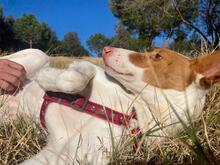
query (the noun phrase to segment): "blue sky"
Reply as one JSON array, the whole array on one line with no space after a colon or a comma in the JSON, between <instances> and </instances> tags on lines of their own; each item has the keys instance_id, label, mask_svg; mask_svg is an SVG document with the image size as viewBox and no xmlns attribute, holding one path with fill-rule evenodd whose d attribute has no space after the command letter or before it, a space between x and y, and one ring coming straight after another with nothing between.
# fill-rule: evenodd
<instances>
[{"instance_id":1,"label":"blue sky","mask_svg":"<svg viewBox=\"0 0 220 165\"><path fill-rule=\"evenodd\" d=\"M64 34L71 31L77 32L80 39L83 45L86 46L86 40L93 34L98 33L102 33L109 37L113 36L115 34L114 27L117 22L117 20L112 14L109 8L108 4L108 0L0 0L0 5L2 5L4 9L4 15L9 16L7 15L12 15L16 18L20 17L25 13L32 13L37 17L40 22L45 22L56 32L58 39L63 39Z\"/></svg>"}]
</instances>

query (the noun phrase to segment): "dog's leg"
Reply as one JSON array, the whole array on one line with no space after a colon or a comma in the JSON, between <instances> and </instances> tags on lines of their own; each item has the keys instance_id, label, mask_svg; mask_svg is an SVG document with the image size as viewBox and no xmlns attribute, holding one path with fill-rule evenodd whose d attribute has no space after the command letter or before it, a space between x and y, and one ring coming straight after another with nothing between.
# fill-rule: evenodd
<instances>
[{"instance_id":1,"label":"dog's leg","mask_svg":"<svg viewBox=\"0 0 220 165\"><path fill-rule=\"evenodd\" d=\"M7 56L0 57L0 59L5 59L13 61L22 65L23 65L26 71L26 76L28 79L32 79L38 71L44 66L49 64L48 56L46 54L39 50L35 49L26 49ZM0 106L0 121L3 121L2 118L6 118L6 115L10 117L11 118L16 118L20 103L18 103L16 96L9 94L11 95L8 95L4 94L0 96L0 101L1 105ZM26 83L27 82L24 82L24 86Z\"/></svg>"},{"instance_id":2,"label":"dog's leg","mask_svg":"<svg viewBox=\"0 0 220 165\"><path fill-rule=\"evenodd\" d=\"M83 148L79 138L75 138L71 139L71 135L68 136L70 137L67 137L61 136L59 140L53 144L50 143L36 155L30 159L23 162L21 165L40 165L38 164L47 165L57 165L76 164L107 164L107 159L102 156L102 151L98 149L94 150L90 143L86 145L88 146ZM66 133L65 131L64 134Z\"/></svg>"},{"instance_id":3,"label":"dog's leg","mask_svg":"<svg viewBox=\"0 0 220 165\"><path fill-rule=\"evenodd\" d=\"M104 127L93 129L98 122L91 120L90 116L86 115L82 117L83 114L76 112L69 108L55 103L49 105L45 118L46 120L46 124L49 134L48 141L48 145L43 149L36 155L29 160L25 161L22 165L48 164L52 165L77 164L106 164L107 160L105 154L106 149L101 147L111 143L109 141L103 141L97 138L97 132L102 131ZM106 133L102 133L104 137L108 136L108 130ZM99 124L103 122L101 120Z\"/></svg>"},{"instance_id":4,"label":"dog's leg","mask_svg":"<svg viewBox=\"0 0 220 165\"><path fill-rule=\"evenodd\" d=\"M46 91L57 91L67 93L78 93L82 91L87 85L90 80L95 76L95 72L96 72L95 68L91 63L85 62L87 63L81 62L83 63L79 63L72 65L67 69L62 69L50 68L50 67L42 69L36 76L36 80L42 88Z\"/></svg>"},{"instance_id":5,"label":"dog's leg","mask_svg":"<svg viewBox=\"0 0 220 165\"><path fill-rule=\"evenodd\" d=\"M91 137L89 141L84 137L74 131L71 131L75 133L68 132L68 136L66 131L64 130L67 128L63 128L63 131L58 132L63 134L59 136L55 135L55 137L49 139L48 145L43 149L36 155L30 159L22 163L22 165L34 165L43 164L56 165L77 164L107 164L108 160L103 153L102 149L99 148L100 144L99 145L92 141L97 141L97 137L92 139ZM57 128L58 127L54 127L54 129Z\"/></svg>"},{"instance_id":6,"label":"dog's leg","mask_svg":"<svg viewBox=\"0 0 220 165\"><path fill-rule=\"evenodd\" d=\"M73 164L71 160L70 160L66 154L65 150L62 150L60 147L58 150L58 146L60 146L64 147L65 145L66 144L61 144L60 142L53 145L48 145L43 149L36 155L30 159L23 162L21 165L40 165L38 164L47 165L60 165ZM62 140L63 142L63 139Z\"/></svg>"},{"instance_id":7,"label":"dog's leg","mask_svg":"<svg viewBox=\"0 0 220 165\"><path fill-rule=\"evenodd\" d=\"M23 65L27 73L26 74L27 78L32 78L43 66L48 65L49 65L49 59L47 55L43 52L41 50L35 49L27 49L20 51L10 55L6 56L0 57L0 59L7 59L13 61L22 65Z\"/></svg>"}]
</instances>

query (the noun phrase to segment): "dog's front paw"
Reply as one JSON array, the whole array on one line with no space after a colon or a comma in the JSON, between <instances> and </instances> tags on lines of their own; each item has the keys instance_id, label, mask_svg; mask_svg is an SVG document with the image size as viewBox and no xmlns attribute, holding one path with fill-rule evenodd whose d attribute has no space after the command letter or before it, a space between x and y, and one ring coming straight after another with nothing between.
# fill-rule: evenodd
<instances>
[{"instance_id":1,"label":"dog's front paw","mask_svg":"<svg viewBox=\"0 0 220 165\"><path fill-rule=\"evenodd\" d=\"M78 63L75 63L70 65L68 69L58 69L47 67L49 68L44 68L40 71L36 77L36 80L41 87L45 90L62 92L67 93L78 93L82 91L87 85L90 80L95 76L96 70L95 66L92 64L88 62L82 62Z\"/></svg>"},{"instance_id":2,"label":"dog's front paw","mask_svg":"<svg viewBox=\"0 0 220 165\"><path fill-rule=\"evenodd\" d=\"M35 80L40 86L43 90L48 91L58 91L56 84L57 78L58 76L64 72L64 70L52 68L50 67L45 67L47 68L42 68L37 74L35 78Z\"/></svg>"},{"instance_id":3,"label":"dog's front paw","mask_svg":"<svg viewBox=\"0 0 220 165\"><path fill-rule=\"evenodd\" d=\"M86 61L80 62L78 62L74 61L74 62L70 64L68 70L75 70L81 73L83 77L84 76L87 77L89 80L94 77L96 73L96 69L93 63L92 65L91 63Z\"/></svg>"},{"instance_id":4,"label":"dog's front paw","mask_svg":"<svg viewBox=\"0 0 220 165\"><path fill-rule=\"evenodd\" d=\"M56 86L61 90L64 92L69 93L78 93L85 89L85 88L90 80L94 77L96 73L96 69L94 65L88 62L84 61L85 62L75 62L71 64L70 64L69 68L57 77Z\"/></svg>"},{"instance_id":5,"label":"dog's front paw","mask_svg":"<svg viewBox=\"0 0 220 165\"><path fill-rule=\"evenodd\" d=\"M56 80L56 86L59 91L66 93L77 93L81 92L85 88L89 81L88 77L75 70L66 70L66 71L59 75Z\"/></svg>"}]
</instances>

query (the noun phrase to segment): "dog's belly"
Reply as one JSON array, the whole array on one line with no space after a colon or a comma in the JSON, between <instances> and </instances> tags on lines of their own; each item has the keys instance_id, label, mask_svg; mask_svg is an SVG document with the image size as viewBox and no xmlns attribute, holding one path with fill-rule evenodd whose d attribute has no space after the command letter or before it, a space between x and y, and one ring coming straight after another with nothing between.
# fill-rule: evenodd
<instances>
[{"instance_id":1,"label":"dog's belly","mask_svg":"<svg viewBox=\"0 0 220 165\"><path fill-rule=\"evenodd\" d=\"M47 110L46 119L47 123L46 124L48 129L50 133L50 143L57 144L63 140L66 148L73 150L73 153L78 153L78 156L83 159L87 154L87 159L91 161L92 159L97 159L103 154L109 156L108 154L111 153L112 147L112 143L111 139L114 139L115 144L118 144L119 140L122 136L122 133L124 128L113 124L85 113L83 113L68 107L54 103L49 105ZM80 146L78 145L80 141ZM99 155L97 157L94 155Z\"/></svg>"}]
</instances>

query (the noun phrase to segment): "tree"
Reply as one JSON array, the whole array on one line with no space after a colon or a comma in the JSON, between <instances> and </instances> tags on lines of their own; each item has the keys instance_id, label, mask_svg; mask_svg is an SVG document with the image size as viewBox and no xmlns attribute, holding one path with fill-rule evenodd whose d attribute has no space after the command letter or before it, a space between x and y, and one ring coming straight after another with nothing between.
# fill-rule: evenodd
<instances>
[{"instance_id":1,"label":"tree","mask_svg":"<svg viewBox=\"0 0 220 165\"><path fill-rule=\"evenodd\" d=\"M67 32L69 33L65 34L64 39L60 44L60 48L57 50L57 54L58 53L68 56L85 56L89 55L87 50L81 45L80 41L76 32Z\"/></svg>"},{"instance_id":2,"label":"tree","mask_svg":"<svg viewBox=\"0 0 220 165\"><path fill-rule=\"evenodd\" d=\"M14 39L14 35L12 27L14 23L14 18L12 16L4 17L3 10L3 9L0 5L0 49L3 50L11 50L13 48L15 40Z\"/></svg>"},{"instance_id":3,"label":"tree","mask_svg":"<svg viewBox=\"0 0 220 165\"><path fill-rule=\"evenodd\" d=\"M40 23L34 15L30 14L24 14L22 17L16 20L13 26L13 29L15 34L15 38L16 38L18 42L17 45L18 45L22 48L26 48L28 43L30 48L35 47L45 51L52 49L55 45L57 41L56 33L52 31L50 27L45 23Z\"/></svg>"},{"instance_id":4,"label":"tree","mask_svg":"<svg viewBox=\"0 0 220 165\"><path fill-rule=\"evenodd\" d=\"M157 0L152 1L150 0L142 1L144 0L135 0L131 1L127 0L110 0L110 7L114 15L120 19L120 20L130 32L136 34L140 40L144 41L148 47L151 47L156 36L165 35L170 36L174 35L174 29L179 27L182 22L177 19L173 18L174 12L172 5L172 0L165 1ZM189 6L185 0L180 0L177 7L181 7L181 11L189 15L189 18L194 18L194 14L193 9L194 5L192 2L191 7L183 8L187 5Z\"/></svg>"},{"instance_id":5,"label":"tree","mask_svg":"<svg viewBox=\"0 0 220 165\"><path fill-rule=\"evenodd\" d=\"M201 21L204 26L204 27L198 28L205 37L204 38L208 44L209 43L212 44L212 47L218 47L219 49L220 35L220 1L218 0L201 0L199 6L199 13L201 16ZM202 29L204 28L204 30Z\"/></svg>"},{"instance_id":6,"label":"tree","mask_svg":"<svg viewBox=\"0 0 220 165\"><path fill-rule=\"evenodd\" d=\"M116 35L110 38L106 37L104 34L98 33L93 35L87 40L87 44L90 50L94 52L99 56L101 55L102 51L105 46L109 46L120 47L125 49L129 49L137 51L143 50L144 47L146 47L146 44L137 38L133 37L132 36L124 27L120 22L116 25L115 31L116 29Z\"/></svg>"},{"instance_id":7,"label":"tree","mask_svg":"<svg viewBox=\"0 0 220 165\"><path fill-rule=\"evenodd\" d=\"M92 35L89 39L88 41L87 39L87 44L90 50L94 52L99 56L100 56L102 52L102 48L103 50L104 46L108 46L111 45L112 41L112 39L110 38L108 38L104 35L100 33L99 33Z\"/></svg>"},{"instance_id":8,"label":"tree","mask_svg":"<svg viewBox=\"0 0 220 165\"><path fill-rule=\"evenodd\" d=\"M125 28L120 21L117 25L115 31L116 29L116 35L110 40L112 40L112 44L111 45L116 47L120 47L126 49L134 50L135 51L139 51L143 50L146 46L146 43L142 42L144 40L141 40L132 36Z\"/></svg>"},{"instance_id":9,"label":"tree","mask_svg":"<svg viewBox=\"0 0 220 165\"><path fill-rule=\"evenodd\" d=\"M42 23L41 26L41 35L40 39L41 38L38 44L40 49L44 50L46 51L51 50L55 48L57 44L57 40L56 33L53 31L52 30L49 26L48 28L48 25L44 23Z\"/></svg>"},{"instance_id":10,"label":"tree","mask_svg":"<svg viewBox=\"0 0 220 165\"><path fill-rule=\"evenodd\" d=\"M13 28L15 33L16 39L17 39L25 43L28 43L30 47L31 49L33 45L34 44L39 44L39 43L41 40L41 24L40 24L35 16L31 14L24 14L23 16L15 21Z\"/></svg>"},{"instance_id":11,"label":"tree","mask_svg":"<svg viewBox=\"0 0 220 165\"><path fill-rule=\"evenodd\" d=\"M220 0L188 0L190 1L182 0L161 0L132 0L134 1L126 0L110 0L110 7L114 15L120 19L120 20L130 33L137 35L140 40L142 40L151 47L154 39L159 36L161 36L179 40L178 35L180 30L184 35L186 40L191 41L196 39L192 37L198 36L207 42L210 46L215 47L218 45L219 41L220 32L219 28L220 24L219 18L220 12Z\"/></svg>"}]
</instances>

